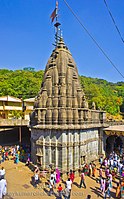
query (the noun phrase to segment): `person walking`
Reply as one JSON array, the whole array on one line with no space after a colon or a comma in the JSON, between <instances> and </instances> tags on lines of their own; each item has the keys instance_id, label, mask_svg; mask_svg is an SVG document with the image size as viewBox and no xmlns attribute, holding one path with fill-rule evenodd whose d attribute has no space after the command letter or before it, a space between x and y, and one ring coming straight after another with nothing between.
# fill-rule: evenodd
<instances>
[{"instance_id":1,"label":"person walking","mask_svg":"<svg viewBox=\"0 0 124 199\"><path fill-rule=\"evenodd\" d=\"M69 177L68 180L66 182L66 186L69 190L70 194L69 192L69 198L70 198L72 186L72 182Z\"/></svg>"},{"instance_id":2,"label":"person walking","mask_svg":"<svg viewBox=\"0 0 124 199\"><path fill-rule=\"evenodd\" d=\"M59 184L58 189L58 198L61 199L62 199L62 192L63 188L62 188L61 184Z\"/></svg>"},{"instance_id":3,"label":"person walking","mask_svg":"<svg viewBox=\"0 0 124 199\"><path fill-rule=\"evenodd\" d=\"M110 184L109 179L106 179L105 187L105 191L104 198L105 199L107 198L107 194L109 198L111 198L110 193Z\"/></svg>"},{"instance_id":4,"label":"person walking","mask_svg":"<svg viewBox=\"0 0 124 199\"><path fill-rule=\"evenodd\" d=\"M103 178L101 178L100 183L100 189L103 195L104 195L105 191L105 186L106 180Z\"/></svg>"},{"instance_id":5,"label":"person walking","mask_svg":"<svg viewBox=\"0 0 124 199\"><path fill-rule=\"evenodd\" d=\"M73 183L75 176L74 177L74 173L71 169L70 172L69 177L72 182Z\"/></svg>"},{"instance_id":6,"label":"person walking","mask_svg":"<svg viewBox=\"0 0 124 199\"><path fill-rule=\"evenodd\" d=\"M6 161L5 160L5 152L3 152L2 155L2 162Z\"/></svg>"},{"instance_id":7,"label":"person walking","mask_svg":"<svg viewBox=\"0 0 124 199\"><path fill-rule=\"evenodd\" d=\"M92 166L92 177L96 177L96 165L94 163Z\"/></svg>"},{"instance_id":8,"label":"person walking","mask_svg":"<svg viewBox=\"0 0 124 199\"><path fill-rule=\"evenodd\" d=\"M5 151L5 160L9 160L8 153L8 151Z\"/></svg>"},{"instance_id":9,"label":"person walking","mask_svg":"<svg viewBox=\"0 0 124 199\"><path fill-rule=\"evenodd\" d=\"M39 183L39 171L36 171L34 174L34 187L36 188Z\"/></svg>"},{"instance_id":10,"label":"person walking","mask_svg":"<svg viewBox=\"0 0 124 199\"><path fill-rule=\"evenodd\" d=\"M7 193L7 183L5 179L0 179L0 199L2 199Z\"/></svg>"},{"instance_id":11,"label":"person walking","mask_svg":"<svg viewBox=\"0 0 124 199\"><path fill-rule=\"evenodd\" d=\"M65 185L65 189L63 191L63 195L64 199L69 199L70 197L70 191L67 186L68 185Z\"/></svg>"},{"instance_id":12,"label":"person walking","mask_svg":"<svg viewBox=\"0 0 124 199\"><path fill-rule=\"evenodd\" d=\"M3 166L0 170L0 178L3 179L5 178L5 170Z\"/></svg>"},{"instance_id":13,"label":"person walking","mask_svg":"<svg viewBox=\"0 0 124 199\"><path fill-rule=\"evenodd\" d=\"M17 164L19 163L19 156L17 152L15 155L15 162L14 160L15 164Z\"/></svg>"},{"instance_id":14,"label":"person walking","mask_svg":"<svg viewBox=\"0 0 124 199\"><path fill-rule=\"evenodd\" d=\"M89 175L91 178L92 172L92 163L90 163L89 166Z\"/></svg>"},{"instance_id":15,"label":"person walking","mask_svg":"<svg viewBox=\"0 0 124 199\"><path fill-rule=\"evenodd\" d=\"M60 172L58 168L57 167L55 171L56 175L56 183L58 184L60 181Z\"/></svg>"},{"instance_id":16,"label":"person walking","mask_svg":"<svg viewBox=\"0 0 124 199\"><path fill-rule=\"evenodd\" d=\"M55 171L51 171L50 179L51 178L53 177L54 179L54 188L56 188L56 171L54 170Z\"/></svg>"},{"instance_id":17,"label":"person walking","mask_svg":"<svg viewBox=\"0 0 124 199\"><path fill-rule=\"evenodd\" d=\"M49 195L50 197L53 193L54 194L53 188L54 184L54 178L52 176L49 181L49 189L50 187Z\"/></svg>"},{"instance_id":18,"label":"person walking","mask_svg":"<svg viewBox=\"0 0 124 199\"><path fill-rule=\"evenodd\" d=\"M82 187L82 183L83 185L86 190L85 177L84 172L82 170L80 183L80 188Z\"/></svg>"}]
</instances>

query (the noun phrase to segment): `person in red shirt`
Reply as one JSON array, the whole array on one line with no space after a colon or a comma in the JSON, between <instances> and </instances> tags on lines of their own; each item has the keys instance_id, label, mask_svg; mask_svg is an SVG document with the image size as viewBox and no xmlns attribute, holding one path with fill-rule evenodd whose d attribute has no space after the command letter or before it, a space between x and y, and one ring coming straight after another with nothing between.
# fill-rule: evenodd
<instances>
[{"instance_id":1,"label":"person in red shirt","mask_svg":"<svg viewBox=\"0 0 124 199\"><path fill-rule=\"evenodd\" d=\"M73 172L74 171L70 170L70 174L69 175L70 179L72 182L73 183L75 177Z\"/></svg>"},{"instance_id":2,"label":"person in red shirt","mask_svg":"<svg viewBox=\"0 0 124 199\"><path fill-rule=\"evenodd\" d=\"M5 160L9 160L8 153L8 151L6 151L5 154Z\"/></svg>"},{"instance_id":3,"label":"person in red shirt","mask_svg":"<svg viewBox=\"0 0 124 199\"><path fill-rule=\"evenodd\" d=\"M62 193L63 189L61 185L62 184L59 184L58 189L58 191L59 199L62 199Z\"/></svg>"}]
</instances>

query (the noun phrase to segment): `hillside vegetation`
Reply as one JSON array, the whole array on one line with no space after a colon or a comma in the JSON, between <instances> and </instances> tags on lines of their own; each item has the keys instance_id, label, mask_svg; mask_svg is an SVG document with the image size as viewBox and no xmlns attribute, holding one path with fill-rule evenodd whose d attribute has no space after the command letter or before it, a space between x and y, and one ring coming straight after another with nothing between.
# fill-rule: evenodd
<instances>
[{"instance_id":1,"label":"hillside vegetation","mask_svg":"<svg viewBox=\"0 0 124 199\"><path fill-rule=\"evenodd\" d=\"M82 88L83 89L87 99L88 99L90 106L94 101L96 104L97 109L99 109L103 110L112 115L117 115L121 112L124 112L124 82L119 82L115 83L109 82L105 80L96 78L92 78L83 76L80 76L80 80ZM35 97L38 93L40 89L43 78L44 71L40 70L41 71L35 71L34 68L25 68L22 70L16 70L14 71L5 69L1 69L0 72L0 96L11 95L9 96L14 96L16 97L25 99L26 98L30 98Z\"/></svg>"}]
</instances>

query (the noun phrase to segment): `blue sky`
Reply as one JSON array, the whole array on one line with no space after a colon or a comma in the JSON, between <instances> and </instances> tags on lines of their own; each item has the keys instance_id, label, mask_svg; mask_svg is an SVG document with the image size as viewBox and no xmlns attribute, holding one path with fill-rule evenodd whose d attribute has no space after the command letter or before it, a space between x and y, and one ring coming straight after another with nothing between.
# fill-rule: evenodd
<instances>
[{"instance_id":1,"label":"blue sky","mask_svg":"<svg viewBox=\"0 0 124 199\"><path fill-rule=\"evenodd\" d=\"M54 43L54 29L53 24L51 24L50 16L55 7L55 0L0 0L0 69L5 68L13 70L22 69L25 67L33 67L37 70L44 70L48 59L54 47L52 44ZM62 25L61 28L63 32L64 41L70 50L74 58L77 65L79 74L84 76L104 79L111 82L124 81L124 78L117 72L100 51L78 23L65 4L63 0L59 0L59 9L60 21ZM108 13L103 0L67 0L67 1L78 16L84 25L92 35L114 63L120 72L124 75L124 46L116 30ZM122 35L124 36L124 0L106 0Z\"/></svg>"}]
</instances>

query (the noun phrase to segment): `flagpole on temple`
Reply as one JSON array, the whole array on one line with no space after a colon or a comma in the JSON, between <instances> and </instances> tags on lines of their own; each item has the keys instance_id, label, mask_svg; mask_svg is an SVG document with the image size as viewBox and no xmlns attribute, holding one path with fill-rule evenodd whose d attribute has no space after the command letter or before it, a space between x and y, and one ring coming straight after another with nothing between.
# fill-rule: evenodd
<instances>
[{"instance_id":1,"label":"flagpole on temple","mask_svg":"<svg viewBox=\"0 0 124 199\"><path fill-rule=\"evenodd\" d=\"M53 23L54 19L56 19L56 21L54 25L56 30L55 37L55 44L57 47L59 39L60 38L59 33L59 26L61 25L58 21L58 1L56 1L56 6L50 17Z\"/></svg>"},{"instance_id":2,"label":"flagpole on temple","mask_svg":"<svg viewBox=\"0 0 124 199\"><path fill-rule=\"evenodd\" d=\"M58 1L56 1L56 23L54 25L56 29L55 38L56 42L55 40L56 46L58 45L59 37L59 26L61 25L58 21Z\"/></svg>"}]
</instances>

